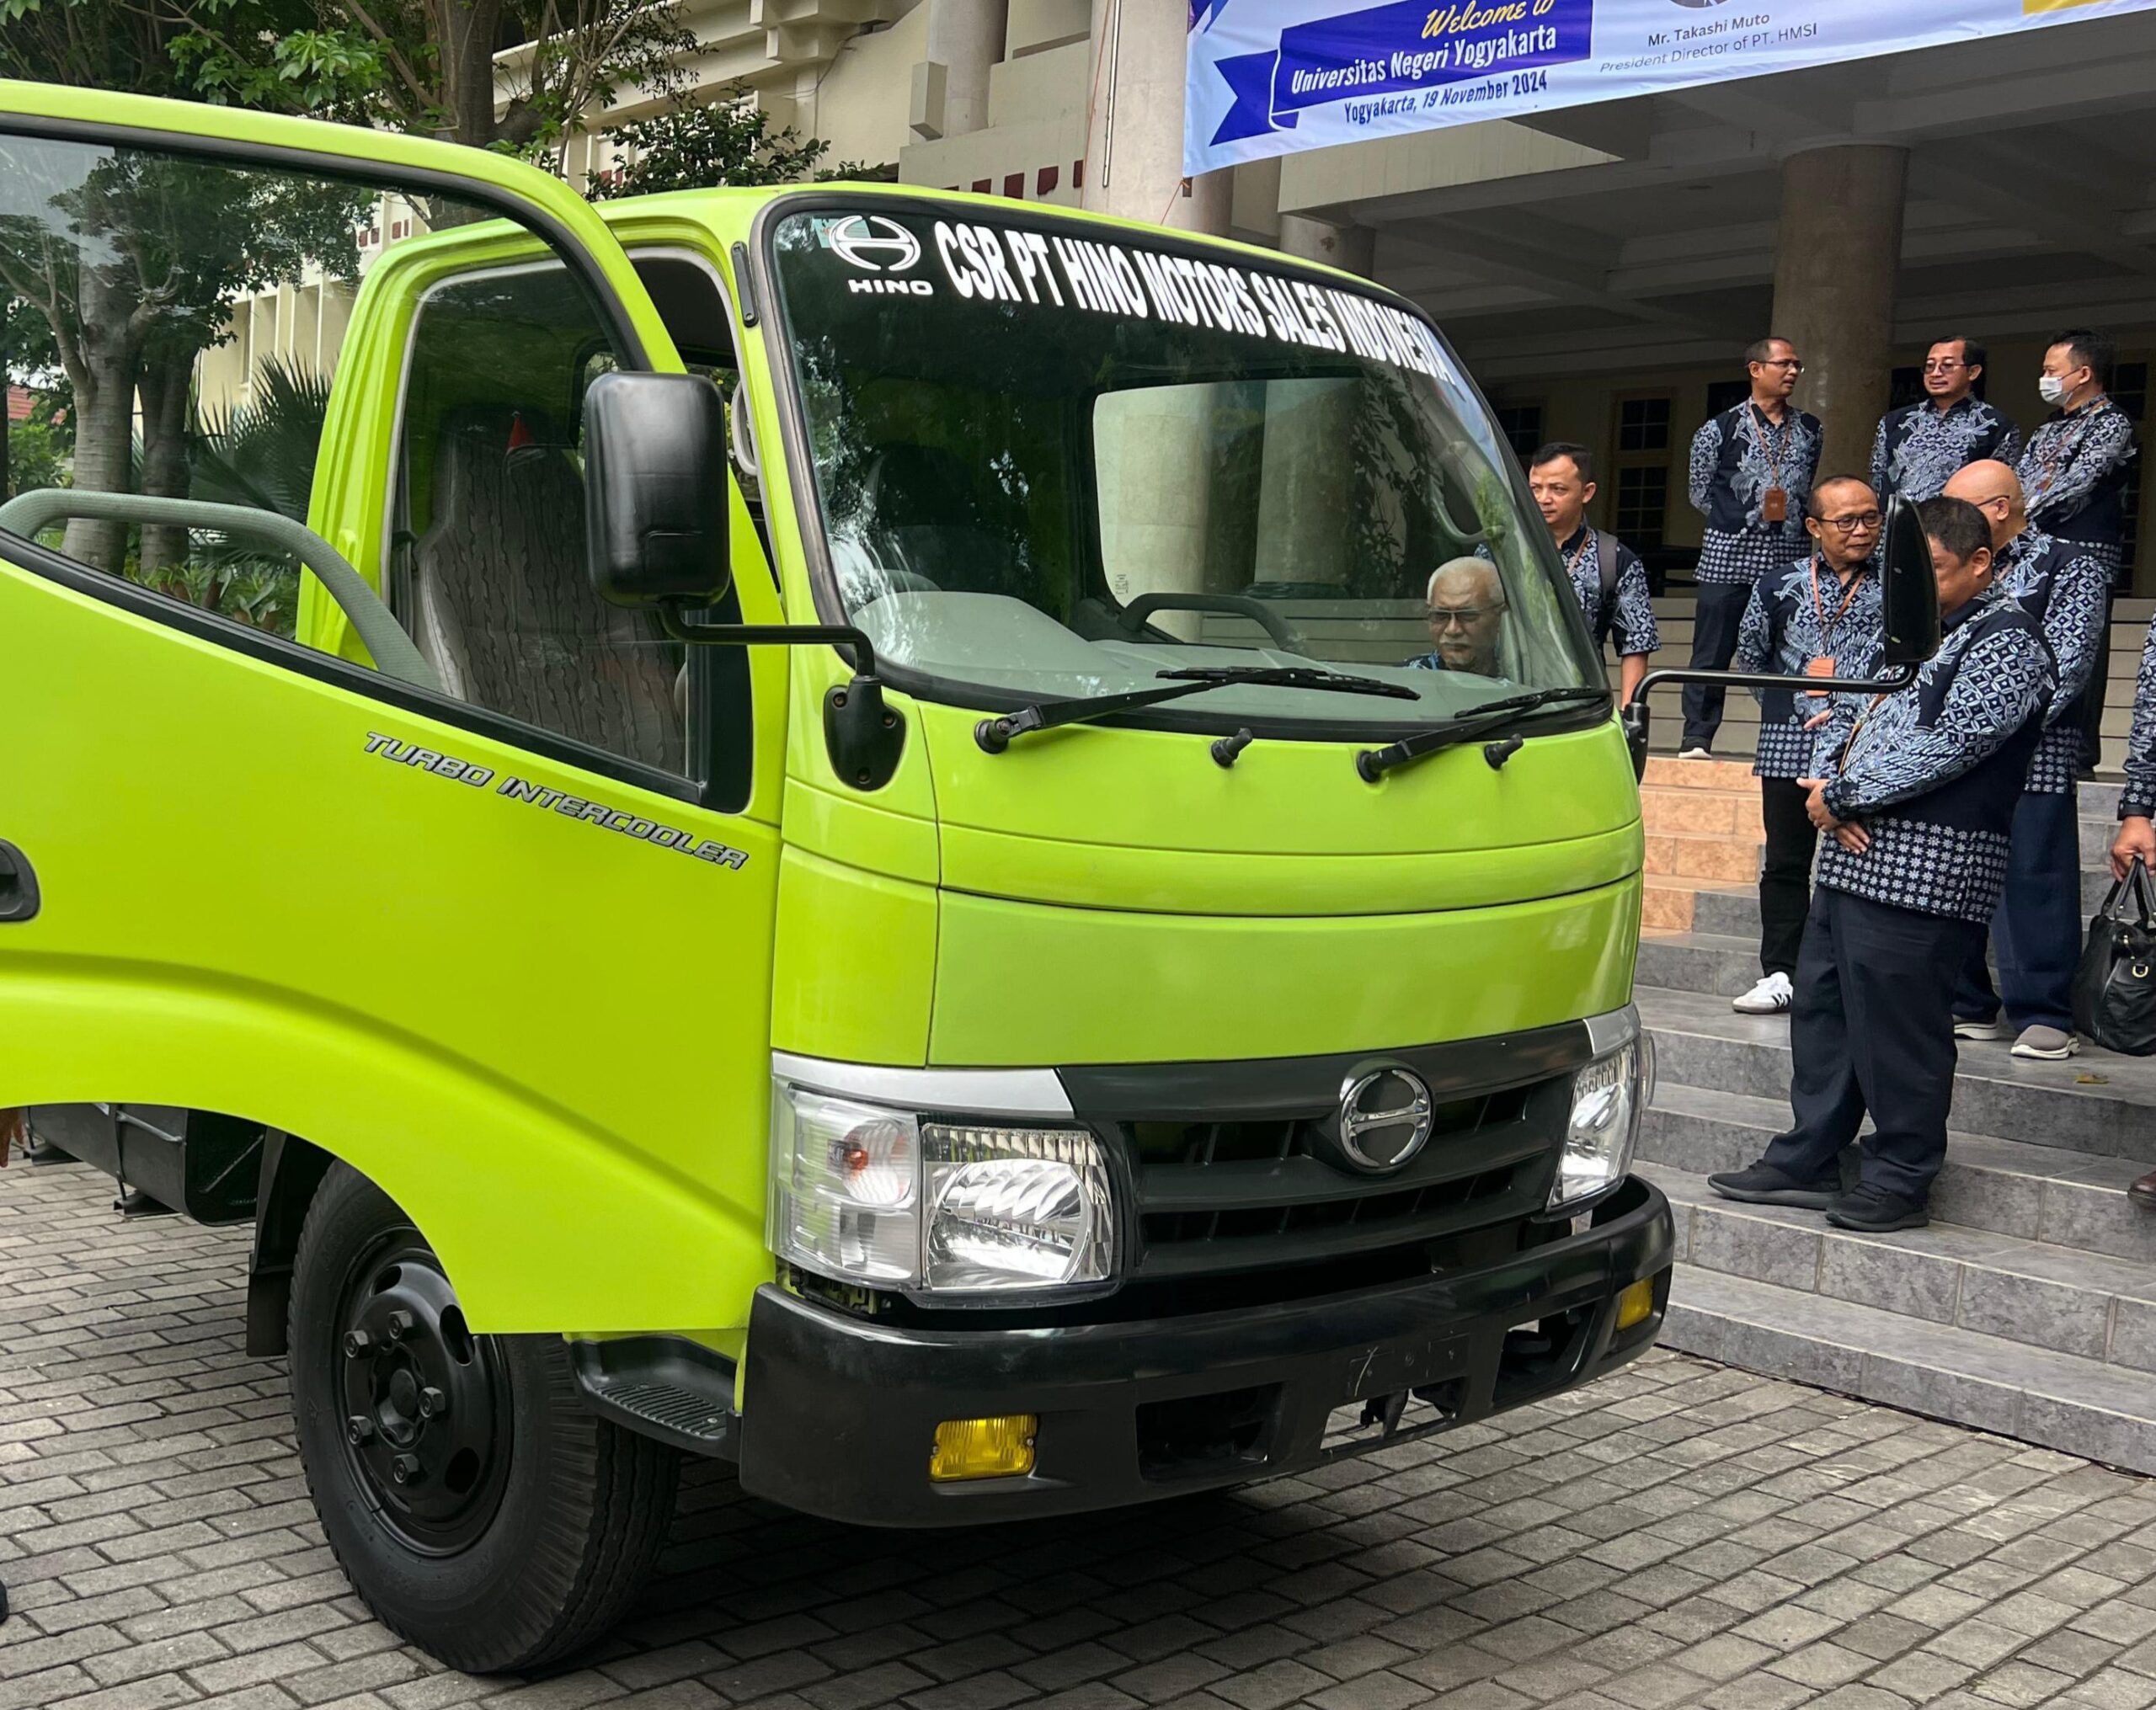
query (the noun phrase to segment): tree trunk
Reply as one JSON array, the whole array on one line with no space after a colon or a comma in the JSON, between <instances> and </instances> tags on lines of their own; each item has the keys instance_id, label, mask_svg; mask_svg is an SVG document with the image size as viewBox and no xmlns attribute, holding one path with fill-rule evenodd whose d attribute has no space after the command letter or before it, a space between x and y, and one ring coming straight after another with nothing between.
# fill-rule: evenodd
<instances>
[{"instance_id":1,"label":"tree trunk","mask_svg":"<svg viewBox=\"0 0 2156 1710\"><path fill-rule=\"evenodd\" d=\"M189 487L186 431L195 352L192 347L163 345L145 356L137 382L144 443L140 489L142 493L170 498L186 498ZM184 566L189 555L188 531L182 526L144 525L141 536L140 576L146 583L157 586L164 572Z\"/></svg>"},{"instance_id":2,"label":"tree trunk","mask_svg":"<svg viewBox=\"0 0 2156 1710\"><path fill-rule=\"evenodd\" d=\"M80 490L125 493L132 490L132 413L139 338L130 323L134 304L132 290L98 269L85 266L80 276L79 374L73 376L75 429L72 486ZM67 524L63 550L94 567L117 574L124 572L128 529L125 524L77 518Z\"/></svg>"}]
</instances>

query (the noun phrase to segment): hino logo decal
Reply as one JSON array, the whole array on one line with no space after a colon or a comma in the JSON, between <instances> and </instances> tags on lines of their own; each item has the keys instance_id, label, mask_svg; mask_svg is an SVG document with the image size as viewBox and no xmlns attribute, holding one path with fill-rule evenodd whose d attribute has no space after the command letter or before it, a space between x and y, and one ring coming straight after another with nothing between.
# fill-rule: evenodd
<instances>
[{"instance_id":1,"label":"hino logo decal","mask_svg":"<svg viewBox=\"0 0 2156 1710\"><path fill-rule=\"evenodd\" d=\"M873 272L902 273L911 270L921 260L921 245L910 232L886 216L855 215L842 218L828 229L827 238L832 251L854 268Z\"/></svg>"},{"instance_id":2,"label":"hino logo decal","mask_svg":"<svg viewBox=\"0 0 2156 1710\"><path fill-rule=\"evenodd\" d=\"M1340 1147L1351 1163L1367 1171L1390 1171L1404 1166L1420 1152L1430 1137L1435 1116L1430 1090L1420 1077L1403 1069L1388 1068L1365 1073L1350 1082L1342 1090L1339 1127Z\"/></svg>"}]
</instances>

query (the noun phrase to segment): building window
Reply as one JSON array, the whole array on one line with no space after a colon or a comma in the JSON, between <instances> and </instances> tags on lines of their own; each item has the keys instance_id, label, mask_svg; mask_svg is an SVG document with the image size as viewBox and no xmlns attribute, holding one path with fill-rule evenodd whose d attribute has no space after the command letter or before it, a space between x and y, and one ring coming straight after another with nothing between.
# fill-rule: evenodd
<instances>
[{"instance_id":1,"label":"building window","mask_svg":"<svg viewBox=\"0 0 2156 1710\"><path fill-rule=\"evenodd\" d=\"M1666 512L1672 477L1673 396L1666 392L1620 397L1615 400L1607 490L1612 493L1609 516L1613 531L1637 551L1657 549L1664 543Z\"/></svg>"},{"instance_id":2,"label":"building window","mask_svg":"<svg viewBox=\"0 0 2156 1710\"><path fill-rule=\"evenodd\" d=\"M1706 413L1710 418L1745 402L1751 395L1749 377L1712 383L1707 387Z\"/></svg>"},{"instance_id":3,"label":"building window","mask_svg":"<svg viewBox=\"0 0 2156 1710\"><path fill-rule=\"evenodd\" d=\"M1621 467L1617 471L1617 487L1613 532L1637 551L1649 551L1662 546L1670 471L1666 466Z\"/></svg>"},{"instance_id":4,"label":"building window","mask_svg":"<svg viewBox=\"0 0 2156 1710\"><path fill-rule=\"evenodd\" d=\"M1620 453L1667 451L1669 443L1671 399L1666 396L1625 399L1620 404L1618 449Z\"/></svg>"},{"instance_id":5,"label":"building window","mask_svg":"<svg viewBox=\"0 0 2156 1710\"><path fill-rule=\"evenodd\" d=\"M1500 427L1516 455L1524 463L1543 443L1543 408L1540 403L1497 408L1495 413Z\"/></svg>"}]
</instances>

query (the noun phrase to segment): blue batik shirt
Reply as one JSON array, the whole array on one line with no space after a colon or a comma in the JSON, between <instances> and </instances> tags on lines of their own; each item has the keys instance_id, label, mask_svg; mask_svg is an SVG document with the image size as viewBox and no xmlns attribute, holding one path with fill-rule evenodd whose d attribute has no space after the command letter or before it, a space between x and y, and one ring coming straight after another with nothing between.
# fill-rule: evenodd
<instances>
[{"instance_id":1,"label":"blue batik shirt","mask_svg":"<svg viewBox=\"0 0 2156 1710\"><path fill-rule=\"evenodd\" d=\"M1865 678L1876 673L1883 633L1882 590L1875 561L1865 560L1846 585L1824 564L1817 564L1816 593L1812 558L1762 577L1754 586L1741 621L1734 669L1747 672L1773 672L1801 680L1811 658L1831 658L1836 676ZM1815 775L1814 751L1820 732L1805 727L1843 696L1808 696L1795 682L1790 688L1755 691L1762 707L1754 770L1760 777L1791 780Z\"/></svg>"},{"instance_id":2,"label":"blue batik shirt","mask_svg":"<svg viewBox=\"0 0 2156 1710\"><path fill-rule=\"evenodd\" d=\"M1716 536L1754 536L1787 546L1786 554L1764 562L1753 554L1703 550L1699 580L1748 581L1773 563L1796 557L1805 550L1803 502L1815 478L1821 450L1821 429L1817 418L1791 407L1778 427L1748 400L1709 419L1695 434L1689 450L1689 501L1706 519L1709 547ZM1766 492L1778 485L1786 495L1785 520L1779 524L1765 522L1763 513ZM1734 573L1723 576L1720 568L1726 559Z\"/></svg>"},{"instance_id":3,"label":"blue batik shirt","mask_svg":"<svg viewBox=\"0 0 2156 1710\"><path fill-rule=\"evenodd\" d=\"M2004 886L2013 813L2057 677L2039 625L2020 604L1993 588L1945 618L1941 646L1907 687L1856 707L1839 704L1819 748L1826 782L1823 803L1838 819L1860 822L1871 839L1862 853L1847 850L1830 834L1821 840L1816 876L1817 885L1919 913L1981 923L1990 921Z\"/></svg>"},{"instance_id":4,"label":"blue batik shirt","mask_svg":"<svg viewBox=\"0 0 2156 1710\"><path fill-rule=\"evenodd\" d=\"M2031 764L2025 788L2035 793L2063 794L2073 791L2079 765L2080 727L2073 716L2073 702L2100 665L2112 572L2104 559L2074 542L2055 539L2031 524L1995 554L1995 587L2018 601L2037 621L2055 661L2058 683Z\"/></svg>"},{"instance_id":5,"label":"blue batik shirt","mask_svg":"<svg viewBox=\"0 0 2156 1710\"><path fill-rule=\"evenodd\" d=\"M2122 498L2129 466L2137 452L2131 419L2107 397L2100 397L2071 412L2056 412L2031 434L2017 467L2031 520L2056 537L2104 546L2116 556L2124 534Z\"/></svg>"},{"instance_id":6,"label":"blue batik shirt","mask_svg":"<svg viewBox=\"0 0 2156 1710\"><path fill-rule=\"evenodd\" d=\"M1605 613L1598 531L1584 524L1557 548L1591 633L1599 643L1606 622L1620 655L1652 653L1661 647L1646 570L1636 555L1620 541L1616 542L1617 568L1610 604L1614 609Z\"/></svg>"},{"instance_id":7,"label":"blue batik shirt","mask_svg":"<svg viewBox=\"0 0 2156 1710\"><path fill-rule=\"evenodd\" d=\"M2013 466L2020 450L2020 435L2015 423L1989 405L1967 395L1943 412L1928 399L1892 412L1881 421L1876 433L1870 462L1870 484L1881 503L1896 493L1913 502L1935 497L1954 474L1971 462L1993 458Z\"/></svg>"},{"instance_id":8,"label":"blue batik shirt","mask_svg":"<svg viewBox=\"0 0 2156 1710\"><path fill-rule=\"evenodd\" d=\"M2126 780L2118 809L2119 818L2136 817L2156 818L2156 621L2152 621L2138 667L2132 721L2123 768Z\"/></svg>"}]
</instances>

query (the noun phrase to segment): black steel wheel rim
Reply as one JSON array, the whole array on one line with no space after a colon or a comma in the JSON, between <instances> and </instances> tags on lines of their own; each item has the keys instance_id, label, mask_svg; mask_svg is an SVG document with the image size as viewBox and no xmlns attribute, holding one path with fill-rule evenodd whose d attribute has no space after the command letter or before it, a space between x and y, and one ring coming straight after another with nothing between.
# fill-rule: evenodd
<instances>
[{"instance_id":1,"label":"black steel wheel rim","mask_svg":"<svg viewBox=\"0 0 2156 1710\"><path fill-rule=\"evenodd\" d=\"M493 1340L471 1334L440 1264L414 1229L406 1226L376 1239L351 1268L341 1292L330 1355L344 1452L371 1505L391 1531L417 1553L443 1556L462 1550L483 1533L499 1509L510 1467L509 1383Z\"/></svg>"}]
</instances>

